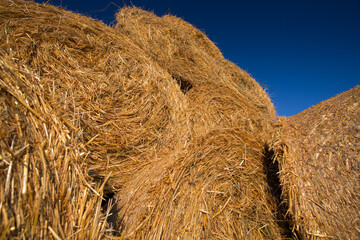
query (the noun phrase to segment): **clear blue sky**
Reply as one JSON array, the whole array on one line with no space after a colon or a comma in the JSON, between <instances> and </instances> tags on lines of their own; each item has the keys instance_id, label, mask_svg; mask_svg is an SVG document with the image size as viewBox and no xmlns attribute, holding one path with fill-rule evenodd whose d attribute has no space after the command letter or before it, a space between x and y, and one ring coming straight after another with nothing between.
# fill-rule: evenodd
<instances>
[{"instance_id":1,"label":"clear blue sky","mask_svg":"<svg viewBox=\"0 0 360 240\"><path fill-rule=\"evenodd\" d=\"M48 2L66 9L99 19L108 24L115 21L114 16L117 10L125 4L140 7L151 11L160 16L169 13L182 18L204 31L207 35L220 49L225 57L250 73L268 92L276 108L278 115L285 116L291 116L317 103L360 84L360 0L238 0L197 1L181 0L111 0L96 1L92 0L49 0ZM35 2L47 2L39 0Z\"/></svg>"}]
</instances>

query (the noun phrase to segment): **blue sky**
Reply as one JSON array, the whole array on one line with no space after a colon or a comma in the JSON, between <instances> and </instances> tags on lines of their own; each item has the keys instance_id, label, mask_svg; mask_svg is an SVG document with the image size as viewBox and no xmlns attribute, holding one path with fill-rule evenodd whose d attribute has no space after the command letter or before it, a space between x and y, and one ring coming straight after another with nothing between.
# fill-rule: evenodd
<instances>
[{"instance_id":1,"label":"blue sky","mask_svg":"<svg viewBox=\"0 0 360 240\"><path fill-rule=\"evenodd\" d=\"M99 19L108 24L114 23L117 10L125 4L138 6L151 11L160 16L169 13L181 17L206 33L209 38L217 45L226 58L248 72L266 89L272 100L279 116L291 116L313 105L360 84L360 0L354 0L256 0L238 1L222 0L218 1L160 0L131 0L105 0L101 1L83 0L48 0L52 4ZM48 2L38 0L35 2Z\"/></svg>"}]
</instances>

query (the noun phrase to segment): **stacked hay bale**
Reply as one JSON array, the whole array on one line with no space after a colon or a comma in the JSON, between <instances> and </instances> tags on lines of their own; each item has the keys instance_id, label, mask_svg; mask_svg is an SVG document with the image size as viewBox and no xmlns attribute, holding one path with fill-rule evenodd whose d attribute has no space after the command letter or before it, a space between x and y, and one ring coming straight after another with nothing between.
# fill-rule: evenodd
<instances>
[{"instance_id":1,"label":"stacked hay bale","mask_svg":"<svg viewBox=\"0 0 360 240\"><path fill-rule=\"evenodd\" d=\"M120 191L119 198L120 217L118 224L122 228L124 236L133 238L156 239L215 239L279 239L283 237L282 229L276 223L273 214L276 210L272 199L264 182L265 177L261 167L262 163L262 154L257 150L263 146L256 139L239 129L227 129L229 130L214 131L195 141L191 141L185 150L172 159L172 163L164 166L164 162L160 161L151 168L146 169L135 175L134 179Z\"/></svg>"},{"instance_id":2,"label":"stacked hay bale","mask_svg":"<svg viewBox=\"0 0 360 240\"><path fill-rule=\"evenodd\" d=\"M139 8L125 7L119 11L116 17L117 19L116 29L127 36L132 39L137 46L147 52L149 56L163 68L173 76L173 77L182 87L183 92L186 92L192 88L206 84L225 85L244 97L250 103L256 106L262 114L273 120L275 117L275 110L269 98L266 93L256 81L252 78L246 72L224 58L218 48L209 40L205 34L190 24L175 16L167 15L160 17Z\"/></svg>"},{"instance_id":3,"label":"stacked hay bale","mask_svg":"<svg viewBox=\"0 0 360 240\"><path fill-rule=\"evenodd\" d=\"M59 27L53 20L59 20L67 15L55 8L49 7L44 7L30 3L7 1L0 1L0 8L0 152L0 239L64 239L70 236L74 239L93 239L103 235L109 227L106 221L106 215L101 214L101 199L103 192L103 186L89 183L86 160L86 148L78 148L81 139L79 129L73 125L76 123L58 112L69 112L68 106L74 104L68 87L60 90L60 86L66 86L66 73L57 74L61 68L73 59L61 60L63 52L56 52L65 42L60 40L58 45L52 43L62 38L63 32L54 33L59 36L50 41L46 32L56 32L54 27ZM45 51L54 51L54 56L50 53Z\"/></svg>"},{"instance_id":4,"label":"stacked hay bale","mask_svg":"<svg viewBox=\"0 0 360 240\"><path fill-rule=\"evenodd\" d=\"M163 70L129 39L124 35L117 33L114 29L94 20L49 6L38 5L31 3L5 1L2 14L3 38L3 52L19 71L25 72L31 77L26 77L29 86L34 85L39 86L36 94L41 94L45 102L49 103L56 114L78 134L79 146L88 150L89 171L105 176L111 171L123 171L122 164L126 164L128 169L135 168L146 163L152 152L158 152L165 148L173 149L180 140L184 120L179 119L184 103L183 94L178 90L178 86L167 72ZM132 174L124 171L121 179L127 179L123 175ZM104 166L110 166L105 172L98 172L104 170ZM116 182L121 186L119 178ZM139 158L144 161L139 164ZM29 11L23 10L29 7Z\"/></svg>"},{"instance_id":5,"label":"stacked hay bale","mask_svg":"<svg viewBox=\"0 0 360 240\"><path fill-rule=\"evenodd\" d=\"M169 239L179 238L190 239L234 238L249 239L280 238L283 233L275 220L276 207L267 184L263 164L263 152L266 141L270 138L271 122L275 120L275 112L272 104L265 92L247 73L225 59L211 41L201 32L189 24L174 16L165 16L161 18L149 12L136 8L124 8L118 12L116 29L131 38L136 45L144 50L151 58L168 72L179 85L186 101L183 108L188 130L182 133L187 141L173 152L163 156L138 172L134 176L117 194L119 214L118 226L126 237L135 238L156 239L160 238Z\"/></svg>"},{"instance_id":6,"label":"stacked hay bale","mask_svg":"<svg viewBox=\"0 0 360 240\"><path fill-rule=\"evenodd\" d=\"M1 53L0 68L0 84L1 88L0 97L0 161L0 183L0 223L1 239L11 239L15 237L26 239L63 239L70 236L74 239L92 239L105 234L105 230L109 229L106 219L109 212L101 214L101 205L104 185L87 183L89 178L86 169L84 150L76 147L78 143L75 132L65 124L61 123L62 119L55 114L48 103L39 95L33 93L38 87L28 85L27 76L16 71L17 67L8 62Z\"/></svg>"},{"instance_id":7,"label":"stacked hay bale","mask_svg":"<svg viewBox=\"0 0 360 240\"><path fill-rule=\"evenodd\" d=\"M359 239L360 235L360 136L360 85L314 106L294 116L282 120L278 128L278 141L274 144L277 151L277 157L280 167L279 175L282 183L285 196L285 202L295 223L295 228L303 239Z\"/></svg>"},{"instance_id":8,"label":"stacked hay bale","mask_svg":"<svg viewBox=\"0 0 360 240\"><path fill-rule=\"evenodd\" d=\"M213 43L201 32L181 19L171 16L160 17L136 8L125 8L118 13L116 30L100 22L50 6L20 1L2 0L0 4L0 17L1 157L1 216L1 232L3 237L44 238L101 238L111 234L111 226L105 222L110 212L101 212L101 202L104 190L117 193L117 212L113 211L121 235L126 238L223 238L272 239L281 238L284 233L275 220L277 208L267 183L263 163L264 144L270 139L275 112L270 100L263 89L245 72L225 59Z\"/></svg>"},{"instance_id":9,"label":"stacked hay bale","mask_svg":"<svg viewBox=\"0 0 360 240\"><path fill-rule=\"evenodd\" d=\"M102 237L107 227L104 214L100 213L103 182L109 177L108 188L114 191L122 186L133 173L168 149L172 149L183 140L182 135L185 120L181 120L184 98L175 81L128 38L100 22L50 6L20 1L5 1L0 2L1 49L0 53L1 81L1 158L1 224L1 232L5 237L22 236L29 238L55 237L84 239Z\"/></svg>"}]
</instances>

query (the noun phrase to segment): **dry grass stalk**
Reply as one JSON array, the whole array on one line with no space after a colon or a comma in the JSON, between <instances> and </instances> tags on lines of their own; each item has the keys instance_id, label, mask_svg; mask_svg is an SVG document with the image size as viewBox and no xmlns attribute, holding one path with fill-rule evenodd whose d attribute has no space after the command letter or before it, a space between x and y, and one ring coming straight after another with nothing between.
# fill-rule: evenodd
<instances>
[{"instance_id":1,"label":"dry grass stalk","mask_svg":"<svg viewBox=\"0 0 360 240\"><path fill-rule=\"evenodd\" d=\"M268 96L258 83L243 70L234 64L224 58L219 50L208 38L205 34L190 24L180 18L170 15L159 17L149 12L137 8L129 7L125 7L120 10L117 15L117 20L116 29L130 38L152 58L156 62L170 73L177 81L185 83L185 86L191 85L193 87L210 83L217 85L225 85L244 97L251 104L258 108L258 111L264 114L268 114L268 118L275 118L275 110Z\"/></svg>"},{"instance_id":2,"label":"dry grass stalk","mask_svg":"<svg viewBox=\"0 0 360 240\"><path fill-rule=\"evenodd\" d=\"M101 238L109 228L105 220L106 214L100 212L102 191L98 183L93 181L88 174L101 167L97 172L103 179L114 169L125 174L119 174L125 182L126 173L136 170L135 164L142 158L134 159L147 151L154 152L147 144L152 146L154 142L167 140L172 132L176 133L176 127L163 134L172 120L171 109L181 105L181 97L174 96L169 93L164 93L164 89L179 88L172 80L168 83L163 79L172 78L150 61L133 46L132 42L119 38L117 32L101 23L54 7L19 1L0 1L1 51L0 71L1 79L1 183L1 235L6 238L12 237L33 238L61 238L88 239ZM105 162L118 158L119 164L113 160L107 169ZM122 180L116 180L119 186ZM121 168L123 161L126 167Z\"/></svg>"},{"instance_id":3,"label":"dry grass stalk","mask_svg":"<svg viewBox=\"0 0 360 240\"><path fill-rule=\"evenodd\" d=\"M226 60L212 42L201 32L181 19L168 15L161 18L143 10L135 8L124 8L118 12L116 29L130 38L156 62L168 72L179 85L185 99L182 109L186 125L181 133L186 141L173 151L153 159L153 164L145 166L137 172L129 182L118 192L119 226L126 237L140 239L167 239L182 238L186 239L233 238L261 239L266 238L280 238L282 233L273 216L275 212L274 199L270 196L263 168L263 149L271 130L270 124L275 118L275 112L269 98L261 87L245 72Z\"/></svg>"},{"instance_id":4,"label":"dry grass stalk","mask_svg":"<svg viewBox=\"0 0 360 240\"><path fill-rule=\"evenodd\" d=\"M105 222L110 212L101 212L101 198L104 191L118 192L119 223L124 237L148 238L239 238L256 239L281 237L281 230L274 219L275 207L267 185L262 164L264 143L270 138L271 123L275 118L275 111L265 91L245 72L223 58L216 46L202 33L181 19L171 16L160 17L136 8L125 8L119 12L116 30L94 20L50 6L20 1L2 0L0 4L0 32L1 150L1 226L2 237L35 238L54 238L95 239L111 235L111 226Z\"/></svg>"},{"instance_id":5,"label":"dry grass stalk","mask_svg":"<svg viewBox=\"0 0 360 240\"><path fill-rule=\"evenodd\" d=\"M101 207L102 190L93 185L101 195L95 197L84 184L79 175L85 175L84 179L88 178L86 171L86 163L76 147L77 139L69 136L75 133L60 124L61 120L53 115L53 111L48 109L47 103L42 104L41 96L37 95L36 87L25 88L26 79L9 60L3 57L0 63L0 81L1 91L0 95L1 103L0 109L1 137L1 172L0 177L1 181L0 224L1 239L15 237L19 237L24 239L33 238L39 239L48 238L63 239L69 237L76 239L95 239L104 234L107 225L104 215L96 215L95 209ZM42 113L44 122L29 110L30 105L34 112ZM87 213L79 211L85 203L88 209ZM21 103L27 103L26 107Z\"/></svg>"},{"instance_id":6,"label":"dry grass stalk","mask_svg":"<svg viewBox=\"0 0 360 240\"><path fill-rule=\"evenodd\" d=\"M277 157L280 167L279 175L283 185L286 203L289 207L289 211L295 222L296 229L303 239L359 239L360 235L360 141L360 104L360 85L314 106L294 116L281 120L278 130L278 141L274 145L277 150Z\"/></svg>"},{"instance_id":7,"label":"dry grass stalk","mask_svg":"<svg viewBox=\"0 0 360 240\"><path fill-rule=\"evenodd\" d=\"M262 153L258 151L263 145L242 129L233 129L213 131L190 142L187 148L176 155L171 155L154 164L151 168L141 170L132 181L119 192L120 201L118 205L121 207L118 224L126 237L138 239L274 239L280 239L282 235L281 230L277 224L273 215L275 211L274 201L268 191L262 166Z\"/></svg>"}]
</instances>

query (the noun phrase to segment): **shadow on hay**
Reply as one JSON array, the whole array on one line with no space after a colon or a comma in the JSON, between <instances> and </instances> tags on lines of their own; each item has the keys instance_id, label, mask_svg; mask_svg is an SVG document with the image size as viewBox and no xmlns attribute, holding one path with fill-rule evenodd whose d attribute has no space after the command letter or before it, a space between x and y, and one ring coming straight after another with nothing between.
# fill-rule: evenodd
<instances>
[{"instance_id":1,"label":"shadow on hay","mask_svg":"<svg viewBox=\"0 0 360 240\"><path fill-rule=\"evenodd\" d=\"M263 167L266 174L266 178L272 194L276 201L277 209L276 216L278 226L282 229L282 234L285 239L298 239L300 240L299 235L293 225L291 217L287 212L288 208L288 204L285 203L282 198L283 192L278 174L279 172L279 166L278 161L274 160L275 153L267 144L264 149L264 156Z\"/></svg>"},{"instance_id":2,"label":"shadow on hay","mask_svg":"<svg viewBox=\"0 0 360 240\"><path fill-rule=\"evenodd\" d=\"M190 81L186 80L182 77L177 75L173 75L172 78L176 81L179 86L181 91L184 95L193 87Z\"/></svg>"},{"instance_id":3,"label":"shadow on hay","mask_svg":"<svg viewBox=\"0 0 360 240\"><path fill-rule=\"evenodd\" d=\"M108 210L110 207L109 215L106 220L110 227L112 236L120 236L121 231L124 227L118 222L120 210L122 210L117 206L116 201L115 192L113 191L106 191L105 193L104 191L103 199L101 205L102 209L102 213L105 214Z\"/></svg>"}]
</instances>

